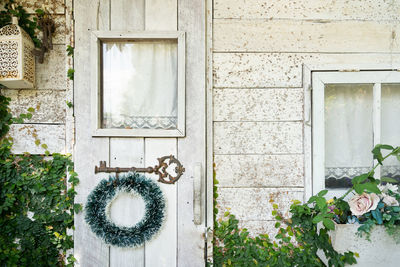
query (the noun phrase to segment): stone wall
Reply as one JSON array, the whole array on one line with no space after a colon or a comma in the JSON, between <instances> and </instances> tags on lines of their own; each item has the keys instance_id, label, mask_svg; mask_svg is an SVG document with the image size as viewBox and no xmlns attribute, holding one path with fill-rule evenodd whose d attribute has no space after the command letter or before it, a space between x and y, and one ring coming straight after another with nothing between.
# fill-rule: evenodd
<instances>
[{"instance_id":1,"label":"stone wall","mask_svg":"<svg viewBox=\"0 0 400 267\"><path fill-rule=\"evenodd\" d=\"M72 10L71 1L67 0L42 0L38 1L32 0L20 0L15 2L20 4L32 15L36 9L45 7L51 14L56 24L56 30L53 37L53 49L46 53L44 59L44 63L40 64L36 61L36 89L3 89L1 93L12 99L10 107L13 115L17 115L21 113L25 113L30 106L36 110L31 120L27 120L24 124L11 125L10 133L14 140L14 153L20 153L27 152L35 154L43 154L45 150L35 144L35 133L40 141L48 145L48 150L52 153L68 153L72 151L73 139L73 109L68 107L66 102L73 102L72 98L73 94L72 82L67 77L67 70L72 67L73 61L73 57L68 57L66 51L67 45L73 45L72 16Z\"/></svg>"},{"instance_id":2,"label":"stone wall","mask_svg":"<svg viewBox=\"0 0 400 267\"><path fill-rule=\"evenodd\" d=\"M273 198L282 207L286 209L290 204L291 199L304 199L305 169L304 114L303 64L341 65L354 64L391 64L399 60L400 1L371 0L367 1L285 0L268 1L264 0L213 0L213 93L214 157L216 176L219 181L219 205L222 210L229 208L240 220L242 224L254 233L270 231L273 224L269 199Z\"/></svg>"}]
</instances>

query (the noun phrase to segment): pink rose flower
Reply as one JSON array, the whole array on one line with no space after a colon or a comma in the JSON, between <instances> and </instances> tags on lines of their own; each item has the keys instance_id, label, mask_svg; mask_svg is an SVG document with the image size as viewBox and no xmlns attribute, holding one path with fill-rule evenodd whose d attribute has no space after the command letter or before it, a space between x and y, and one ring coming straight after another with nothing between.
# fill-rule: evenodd
<instances>
[{"instance_id":1,"label":"pink rose flower","mask_svg":"<svg viewBox=\"0 0 400 267\"><path fill-rule=\"evenodd\" d=\"M356 195L351 199L350 199L348 203L349 203L350 209L353 215L358 216L362 215L372 210L375 210L380 200L378 196L374 193L368 194L364 192L364 193L360 195Z\"/></svg>"}]
</instances>

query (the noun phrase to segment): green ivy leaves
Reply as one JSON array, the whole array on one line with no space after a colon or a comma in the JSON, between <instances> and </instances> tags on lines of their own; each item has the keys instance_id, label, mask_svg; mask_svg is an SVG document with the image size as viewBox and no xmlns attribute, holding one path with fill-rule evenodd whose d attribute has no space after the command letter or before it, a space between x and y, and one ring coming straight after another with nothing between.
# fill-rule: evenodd
<instances>
[{"instance_id":1,"label":"green ivy leaves","mask_svg":"<svg viewBox=\"0 0 400 267\"><path fill-rule=\"evenodd\" d=\"M19 26L25 30L27 34L31 37L35 47L41 47L41 41L37 37L35 31L39 28L37 24L37 18L31 19L31 15L27 13L25 9L20 5L16 5L14 10L11 5L16 3L14 0L9 0L5 1L4 8L0 13L0 28L7 25L11 23L11 17L14 16L18 18L18 22ZM39 15L44 10L37 9L35 14Z\"/></svg>"},{"instance_id":2,"label":"green ivy leaves","mask_svg":"<svg viewBox=\"0 0 400 267\"><path fill-rule=\"evenodd\" d=\"M214 227L213 254L213 262L208 262L209 266L225 267L230 266L246 267L251 266L275 266L273 267L290 266L306 267L313 266L325 266L321 261L317 255L318 248L322 250L329 260L331 266L344 266L344 264L351 264L356 262L353 252L347 252L341 255L335 251L329 241L329 236L325 228L318 231L316 225L313 221L321 221L328 228L334 227L333 221L327 211L327 205L324 197L327 193L327 190L323 190L311 200L321 209L326 211L325 215L320 215L316 218L315 210L308 204L302 204L297 200L293 201L290 210L292 217L287 219L282 215L277 204L270 200L273 208L272 213L276 221L274 226L278 230L273 240L266 234L261 234L255 237L251 237L248 230L239 226L239 222L235 216L228 211L223 214L223 219L215 220ZM217 203L216 201L218 196L216 187L217 181L214 173L214 202L215 212L214 216L218 215Z\"/></svg>"},{"instance_id":3,"label":"green ivy leaves","mask_svg":"<svg viewBox=\"0 0 400 267\"><path fill-rule=\"evenodd\" d=\"M67 256L67 250L73 248L73 239L66 229L72 229L74 224L74 213L79 212L82 207L78 204L74 204L74 198L76 194L75 187L79 181L76 174L73 170L73 163L68 155L52 154L51 159L43 156L26 154L18 155L11 154L12 144L11 138L5 137L12 123L22 122L26 119L30 119L35 110L29 107L27 114L21 114L17 117L13 118L8 107L10 99L0 95L0 266L31 266L34 261L34 266L73 266L74 259L73 255ZM47 150L47 144L41 144L39 139L35 142L43 148Z\"/></svg>"}]
</instances>

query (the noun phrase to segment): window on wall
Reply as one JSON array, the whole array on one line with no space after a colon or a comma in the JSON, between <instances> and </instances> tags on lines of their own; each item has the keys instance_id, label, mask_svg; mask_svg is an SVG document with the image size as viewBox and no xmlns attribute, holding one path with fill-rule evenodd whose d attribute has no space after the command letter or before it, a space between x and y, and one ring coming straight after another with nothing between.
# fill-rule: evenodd
<instances>
[{"instance_id":1,"label":"window on wall","mask_svg":"<svg viewBox=\"0 0 400 267\"><path fill-rule=\"evenodd\" d=\"M94 32L92 40L95 75L93 75L93 129L93 136L174 136L179 137L184 136L185 129L184 124L185 120L184 67L184 34L180 32L153 33L149 32L134 33Z\"/></svg>"},{"instance_id":2,"label":"window on wall","mask_svg":"<svg viewBox=\"0 0 400 267\"><path fill-rule=\"evenodd\" d=\"M351 185L352 178L370 170L374 164L373 157L371 151L376 144L388 144L400 147L400 73L392 71L361 71L359 72L312 72L312 161L313 192L317 192L325 188L335 191L339 194ZM400 163L395 159L390 159L384 162L384 166L376 171L376 177L386 176L400 180Z\"/></svg>"}]
</instances>

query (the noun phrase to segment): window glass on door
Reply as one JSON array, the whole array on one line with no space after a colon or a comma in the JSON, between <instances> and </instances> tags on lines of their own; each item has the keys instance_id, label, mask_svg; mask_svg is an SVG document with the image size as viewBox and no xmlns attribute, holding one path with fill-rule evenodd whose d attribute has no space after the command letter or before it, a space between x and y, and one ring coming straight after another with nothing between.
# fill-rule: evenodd
<instances>
[{"instance_id":1,"label":"window glass on door","mask_svg":"<svg viewBox=\"0 0 400 267\"><path fill-rule=\"evenodd\" d=\"M169 40L103 41L101 45L102 53L101 63L102 67L101 120L101 128L132 129L158 129L169 130L177 128L178 104L177 98L178 90L178 44L176 40Z\"/></svg>"}]
</instances>

